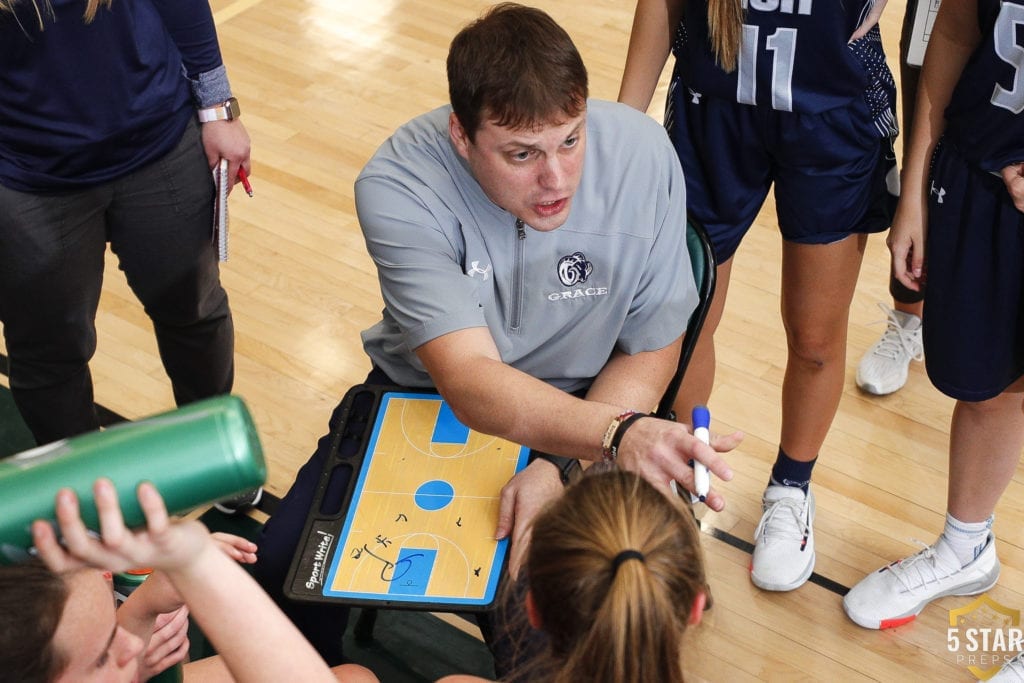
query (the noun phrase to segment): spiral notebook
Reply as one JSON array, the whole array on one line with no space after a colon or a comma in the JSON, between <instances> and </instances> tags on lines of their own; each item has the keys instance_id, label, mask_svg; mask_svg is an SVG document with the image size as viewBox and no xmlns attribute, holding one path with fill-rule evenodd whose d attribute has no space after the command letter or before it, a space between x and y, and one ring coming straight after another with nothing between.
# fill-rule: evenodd
<instances>
[{"instance_id":1,"label":"spiral notebook","mask_svg":"<svg viewBox=\"0 0 1024 683\"><path fill-rule=\"evenodd\" d=\"M228 163L227 159L221 159L217 166L213 169L213 176L215 191L212 233L212 239L217 245L219 261L226 261L228 257L228 193L231 186L228 176Z\"/></svg>"}]
</instances>

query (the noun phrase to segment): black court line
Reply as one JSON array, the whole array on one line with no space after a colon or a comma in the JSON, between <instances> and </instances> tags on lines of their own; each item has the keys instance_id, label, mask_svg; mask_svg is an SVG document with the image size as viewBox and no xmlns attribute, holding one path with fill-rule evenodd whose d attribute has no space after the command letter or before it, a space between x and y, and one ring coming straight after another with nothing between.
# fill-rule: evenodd
<instances>
[{"instance_id":1,"label":"black court line","mask_svg":"<svg viewBox=\"0 0 1024 683\"><path fill-rule=\"evenodd\" d=\"M729 533L700 522L701 531L713 538L748 554L752 554L754 548L753 544ZM843 597L851 588L817 573L812 573L808 581ZM96 409L102 426L107 426L121 422L129 421L125 417L96 403ZM272 516L281 502L280 498L265 490L257 509ZM8 360L5 354L0 353L0 374L8 375Z\"/></svg>"},{"instance_id":2,"label":"black court line","mask_svg":"<svg viewBox=\"0 0 1024 683\"><path fill-rule=\"evenodd\" d=\"M748 554L752 554L754 549L753 544L734 535L701 522L700 527L703 532L712 537ZM808 581L826 589L840 596L844 596L851 589L838 582L816 573L811 574Z\"/></svg>"},{"instance_id":3,"label":"black court line","mask_svg":"<svg viewBox=\"0 0 1024 683\"><path fill-rule=\"evenodd\" d=\"M119 423L131 421L129 419L97 403L94 405L100 425L106 427ZM271 516L280 504L280 500L277 496L265 490L260 502L255 508ZM0 374L9 378L9 366L8 357L4 354L0 352Z\"/></svg>"}]
</instances>

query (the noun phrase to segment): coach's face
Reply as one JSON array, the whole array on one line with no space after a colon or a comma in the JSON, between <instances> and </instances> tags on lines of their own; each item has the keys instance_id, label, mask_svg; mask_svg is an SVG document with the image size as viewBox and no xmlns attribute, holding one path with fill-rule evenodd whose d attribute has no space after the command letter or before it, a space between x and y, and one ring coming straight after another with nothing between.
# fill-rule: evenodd
<instances>
[{"instance_id":1,"label":"coach's face","mask_svg":"<svg viewBox=\"0 0 1024 683\"><path fill-rule=\"evenodd\" d=\"M491 201L539 231L554 231L567 220L582 172L586 139L586 117L584 112L578 116L561 122L546 123L536 127L514 129L496 125L491 121L485 121L476 132L475 139L471 141L453 112L450 117L449 130L451 139L457 151L467 162L473 175Z\"/></svg>"}]
</instances>

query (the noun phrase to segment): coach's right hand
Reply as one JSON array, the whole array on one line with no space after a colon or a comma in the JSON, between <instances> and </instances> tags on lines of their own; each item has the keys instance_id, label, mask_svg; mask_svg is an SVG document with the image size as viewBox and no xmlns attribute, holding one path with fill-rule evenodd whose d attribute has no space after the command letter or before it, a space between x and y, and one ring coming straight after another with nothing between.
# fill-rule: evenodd
<instances>
[{"instance_id":1,"label":"coach's right hand","mask_svg":"<svg viewBox=\"0 0 1024 683\"><path fill-rule=\"evenodd\" d=\"M714 476L724 481L732 480L733 472L721 454L733 450L743 440L743 432L737 431L727 435L711 435L710 445L705 444L692 434L688 426L668 420L652 417L646 417L635 422L623 436L618 452L617 463L623 468L637 473L665 492L670 491L670 481L675 480L679 486L693 493L695 487L693 469L689 464L691 460L702 462ZM720 511L725 507L725 498L712 486L704 503L713 510Z\"/></svg>"}]
</instances>

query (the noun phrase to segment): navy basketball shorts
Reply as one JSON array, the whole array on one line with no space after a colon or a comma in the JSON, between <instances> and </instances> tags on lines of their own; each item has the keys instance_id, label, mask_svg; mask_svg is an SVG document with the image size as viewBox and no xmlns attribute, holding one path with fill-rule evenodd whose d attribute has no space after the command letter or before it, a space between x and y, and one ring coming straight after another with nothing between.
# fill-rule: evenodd
<instances>
[{"instance_id":1,"label":"navy basketball shorts","mask_svg":"<svg viewBox=\"0 0 1024 683\"><path fill-rule=\"evenodd\" d=\"M929 188L927 236L925 242L927 284L923 332L927 373L936 388L958 400L979 401L995 397L1024 374L1024 215L1016 210L1001 178L969 165L951 144L940 142L934 154Z\"/></svg>"},{"instance_id":2,"label":"navy basketball shorts","mask_svg":"<svg viewBox=\"0 0 1024 683\"><path fill-rule=\"evenodd\" d=\"M886 188L886 175L896 167L891 138L881 136L864 101L817 114L782 112L697 94L675 79L665 123L683 166L687 187L688 212L704 225L713 243L719 264L732 257L762 206L773 183L779 225L784 240L805 244L825 244L840 241L851 234L878 232L889 228L895 198Z\"/></svg>"}]
</instances>

